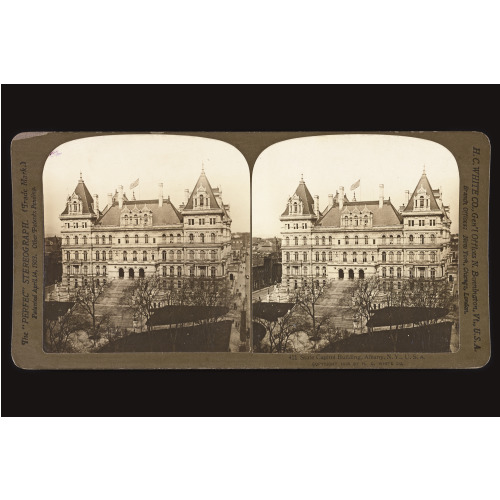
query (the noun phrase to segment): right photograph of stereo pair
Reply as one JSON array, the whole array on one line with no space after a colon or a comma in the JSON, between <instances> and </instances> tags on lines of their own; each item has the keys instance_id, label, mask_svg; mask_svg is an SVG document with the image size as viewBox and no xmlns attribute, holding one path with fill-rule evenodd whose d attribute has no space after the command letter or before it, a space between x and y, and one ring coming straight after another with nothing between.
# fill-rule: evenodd
<instances>
[{"instance_id":1,"label":"right photograph of stereo pair","mask_svg":"<svg viewBox=\"0 0 500 500\"><path fill-rule=\"evenodd\" d=\"M319 136L282 141L265 150L256 161L252 177L252 306L253 350L259 353L377 353L398 352L405 353L456 352L460 346L458 316L459 171L455 158L445 147L429 140L397 136L352 134Z\"/></svg>"}]
</instances>

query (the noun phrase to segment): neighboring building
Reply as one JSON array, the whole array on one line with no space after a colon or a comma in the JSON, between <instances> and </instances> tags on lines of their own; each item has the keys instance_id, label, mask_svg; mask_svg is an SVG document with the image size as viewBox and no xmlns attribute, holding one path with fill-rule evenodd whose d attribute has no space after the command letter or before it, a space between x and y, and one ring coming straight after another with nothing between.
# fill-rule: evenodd
<instances>
[{"instance_id":1,"label":"neighboring building","mask_svg":"<svg viewBox=\"0 0 500 500\"><path fill-rule=\"evenodd\" d=\"M163 195L163 184L159 184L158 198L144 200L128 199L121 185L115 193L109 193L106 207L100 211L98 196L92 197L81 176L73 193L68 197L65 208L60 217L62 229L63 284L72 290L85 283L91 275L105 283L111 279L131 279L156 274L170 279L171 286L182 286L183 277L224 277L231 257L231 220L228 205L223 203L222 194L218 188L212 188L203 169L192 191L185 189L185 201L177 208L167 196L166 200Z\"/></svg>"},{"instance_id":2,"label":"neighboring building","mask_svg":"<svg viewBox=\"0 0 500 500\"><path fill-rule=\"evenodd\" d=\"M392 204L390 199L384 199L383 183L380 187L379 201L349 201L341 186L335 196L330 193L328 205L322 213L319 209L319 196L312 197L302 178L293 196L289 198L286 208L280 218L282 222L282 255L283 279L289 287L300 287L308 279L312 279L318 284L325 283L329 280L360 279L374 275L395 280L414 277L431 278L442 278L447 276L450 247L450 230L449 207L444 205L440 190L433 190L424 171L411 197L406 190L407 203L398 210Z\"/></svg>"},{"instance_id":3,"label":"neighboring building","mask_svg":"<svg viewBox=\"0 0 500 500\"><path fill-rule=\"evenodd\" d=\"M258 290L281 282L282 270L281 262L279 259L280 255L277 253L273 253L268 255L254 255L252 263L252 272L253 290Z\"/></svg>"},{"instance_id":4,"label":"neighboring building","mask_svg":"<svg viewBox=\"0 0 500 500\"><path fill-rule=\"evenodd\" d=\"M250 233L232 233L231 241L232 259L234 261L239 261L244 260L249 249Z\"/></svg>"},{"instance_id":5,"label":"neighboring building","mask_svg":"<svg viewBox=\"0 0 500 500\"><path fill-rule=\"evenodd\" d=\"M62 269L61 265L62 259L62 240L60 237L55 236L51 237L46 237L44 240L44 286L52 285L61 281L62 275Z\"/></svg>"}]
</instances>

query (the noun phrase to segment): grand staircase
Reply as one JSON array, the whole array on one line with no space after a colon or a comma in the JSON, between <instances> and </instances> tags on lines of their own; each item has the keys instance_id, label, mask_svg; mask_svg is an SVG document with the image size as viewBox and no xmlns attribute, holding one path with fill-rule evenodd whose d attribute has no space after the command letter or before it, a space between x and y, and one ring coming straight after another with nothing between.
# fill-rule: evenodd
<instances>
[{"instance_id":1,"label":"grand staircase","mask_svg":"<svg viewBox=\"0 0 500 500\"><path fill-rule=\"evenodd\" d=\"M328 313L332 315L332 320L335 326L335 327L344 328L350 331L353 331L353 322L352 313L344 306L340 304L347 290L353 287L353 282L349 280L335 280L330 282L327 288L319 299L316 305L316 309L320 315Z\"/></svg>"},{"instance_id":2,"label":"grand staircase","mask_svg":"<svg viewBox=\"0 0 500 500\"><path fill-rule=\"evenodd\" d=\"M107 284L103 292L98 298L96 304L96 315L101 316L107 313L112 316L111 321L115 326L124 328L131 329L133 325L133 312L130 305L131 293L131 289L134 284L134 280L122 279L115 279Z\"/></svg>"}]
</instances>

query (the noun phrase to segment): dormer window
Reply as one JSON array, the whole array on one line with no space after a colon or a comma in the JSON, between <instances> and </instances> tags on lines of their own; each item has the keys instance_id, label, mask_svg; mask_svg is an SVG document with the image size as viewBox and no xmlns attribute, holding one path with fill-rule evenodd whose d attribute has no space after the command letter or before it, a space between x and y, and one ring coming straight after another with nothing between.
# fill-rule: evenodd
<instances>
[{"instance_id":1,"label":"dormer window","mask_svg":"<svg viewBox=\"0 0 500 500\"><path fill-rule=\"evenodd\" d=\"M297 202L294 202L293 205L293 213L297 213L298 211L298 207Z\"/></svg>"}]
</instances>

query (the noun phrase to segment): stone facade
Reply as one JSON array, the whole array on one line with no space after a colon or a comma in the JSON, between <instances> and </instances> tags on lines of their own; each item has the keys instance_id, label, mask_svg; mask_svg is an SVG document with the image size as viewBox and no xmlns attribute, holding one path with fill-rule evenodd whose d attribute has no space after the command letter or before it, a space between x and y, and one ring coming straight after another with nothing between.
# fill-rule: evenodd
<instances>
[{"instance_id":1,"label":"stone facade","mask_svg":"<svg viewBox=\"0 0 500 500\"><path fill-rule=\"evenodd\" d=\"M159 184L158 198L144 200L128 199L121 186L113 193L108 194L107 205L100 211L98 196L91 196L81 176L73 193L68 197L64 211L60 214L62 241L63 285L72 290L85 283L91 275L105 283L112 279L132 279L156 274L172 281L173 286L181 286L183 279L191 277L225 277L231 257L231 221L228 204L224 204L220 190L211 186L203 170L192 192L185 190L185 201L176 208L169 197L163 197L163 185Z\"/></svg>"},{"instance_id":2,"label":"stone facade","mask_svg":"<svg viewBox=\"0 0 500 500\"><path fill-rule=\"evenodd\" d=\"M451 258L450 247L450 228L449 207L444 205L441 190L433 190L424 171L411 197L406 191L406 204L396 209L389 199L384 199L383 184L379 185L379 201L349 201L341 186L335 195L329 195L328 206L321 213L317 196L313 199L305 183L302 179L294 195L289 199L285 210L280 217L281 222L283 282L291 288L301 287L306 280L314 280L317 284L325 283L329 280L360 279L375 275L397 281L406 278L445 278Z\"/></svg>"}]
</instances>

